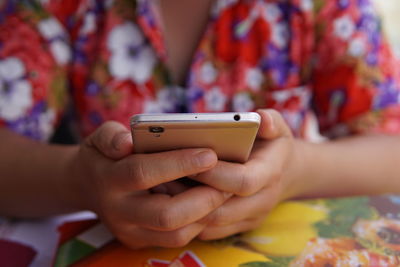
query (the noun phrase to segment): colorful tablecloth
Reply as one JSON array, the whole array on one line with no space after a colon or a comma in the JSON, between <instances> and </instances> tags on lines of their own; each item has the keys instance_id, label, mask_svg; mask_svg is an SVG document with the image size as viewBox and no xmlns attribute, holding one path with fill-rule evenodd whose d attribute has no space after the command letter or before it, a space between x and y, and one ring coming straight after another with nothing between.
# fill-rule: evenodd
<instances>
[{"instance_id":1,"label":"colorful tablecloth","mask_svg":"<svg viewBox=\"0 0 400 267\"><path fill-rule=\"evenodd\" d=\"M205 242L195 240L185 247L175 249L153 248L131 251L115 240L103 225L94 220L70 223L64 225L60 228L61 234L60 245L55 262L55 267L72 266L133 266L156 267L179 266L189 267L220 266L259 267L332 266L400 266L400 196L378 196L376 197L366 197L327 199L300 201L292 201L281 204L271 212L259 229L217 241Z\"/></svg>"}]
</instances>

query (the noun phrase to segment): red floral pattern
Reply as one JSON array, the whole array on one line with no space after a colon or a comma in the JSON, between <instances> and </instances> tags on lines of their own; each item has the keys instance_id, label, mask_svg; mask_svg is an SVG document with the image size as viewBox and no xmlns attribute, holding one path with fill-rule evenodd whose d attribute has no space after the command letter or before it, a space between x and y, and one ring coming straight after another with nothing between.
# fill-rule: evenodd
<instances>
[{"instance_id":1,"label":"red floral pattern","mask_svg":"<svg viewBox=\"0 0 400 267\"><path fill-rule=\"evenodd\" d=\"M116 120L126 124L134 113L151 112L202 112L251 111L261 108L273 108L279 110L297 136L314 140L319 138L319 127L324 135L334 136L368 132L400 133L400 78L398 65L380 31L380 22L369 0L291 0L287 1L269 0L216 0L211 12L210 20L195 55L185 85L181 86L172 85L164 63L167 56L155 2L143 0L132 1L120 0L93 1L87 0L72 1L66 5L64 1L55 0L41 1L27 1L5 0L0 5L0 125L35 139L48 140L66 109L68 98L73 101L82 135L87 135L106 120ZM15 96L23 91L24 97ZM7 73L21 73L14 76Z\"/></svg>"}]
</instances>

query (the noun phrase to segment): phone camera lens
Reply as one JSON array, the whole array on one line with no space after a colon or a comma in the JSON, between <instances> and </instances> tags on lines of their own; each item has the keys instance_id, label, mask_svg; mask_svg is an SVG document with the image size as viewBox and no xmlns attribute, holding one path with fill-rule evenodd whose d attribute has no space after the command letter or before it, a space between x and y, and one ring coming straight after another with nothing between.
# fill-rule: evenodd
<instances>
[{"instance_id":1,"label":"phone camera lens","mask_svg":"<svg viewBox=\"0 0 400 267\"><path fill-rule=\"evenodd\" d=\"M150 126L149 128L149 132L154 133L160 133L164 132L164 128L160 126Z\"/></svg>"},{"instance_id":2,"label":"phone camera lens","mask_svg":"<svg viewBox=\"0 0 400 267\"><path fill-rule=\"evenodd\" d=\"M235 116L233 117L235 121L239 121L241 118L239 114L235 114L237 115L233 115Z\"/></svg>"}]
</instances>

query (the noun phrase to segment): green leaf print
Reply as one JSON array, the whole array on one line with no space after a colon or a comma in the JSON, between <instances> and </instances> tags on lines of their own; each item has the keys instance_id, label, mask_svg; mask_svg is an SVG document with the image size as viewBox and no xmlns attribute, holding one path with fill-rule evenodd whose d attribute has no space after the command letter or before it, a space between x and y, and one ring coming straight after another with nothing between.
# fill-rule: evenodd
<instances>
[{"instance_id":1,"label":"green leaf print","mask_svg":"<svg viewBox=\"0 0 400 267\"><path fill-rule=\"evenodd\" d=\"M295 258L293 257L274 257L268 256L268 258L272 261L266 262L250 262L242 264L238 267L285 267L289 266L290 262Z\"/></svg>"},{"instance_id":2,"label":"green leaf print","mask_svg":"<svg viewBox=\"0 0 400 267\"><path fill-rule=\"evenodd\" d=\"M351 228L358 218L367 219L371 219L376 217L377 213L374 208L370 207L368 204L368 198L362 198L349 198L326 200L325 204L330 211L327 219L316 223L314 225L316 228L320 237L327 238L333 238L346 236L347 237L352 237L353 235Z\"/></svg>"}]
</instances>

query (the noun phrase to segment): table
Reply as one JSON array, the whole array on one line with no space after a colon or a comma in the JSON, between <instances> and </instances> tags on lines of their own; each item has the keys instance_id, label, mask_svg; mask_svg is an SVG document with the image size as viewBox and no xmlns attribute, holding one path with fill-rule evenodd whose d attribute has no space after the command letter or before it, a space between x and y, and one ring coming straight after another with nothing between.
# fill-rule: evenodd
<instances>
[{"instance_id":1,"label":"table","mask_svg":"<svg viewBox=\"0 0 400 267\"><path fill-rule=\"evenodd\" d=\"M80 229L75 228L75 233L71 235L72 224L67 225L63 232L62 242L57 254L56 267L62 267L74 263L74 267L85 266L136 266L157 267L180 266L192 267L217 266L261 267L330 266L400 266L400 196L377 196L297 201L290 201L281 204L270 213L260 228L243 234L212 242L194 241L182 248L173 249L155 248L143 249L134 251L113 240L105 228L93 221L80 222L87 225ZM80 223L74 223L78 228Z\"/></svg>"}]
</instances>

